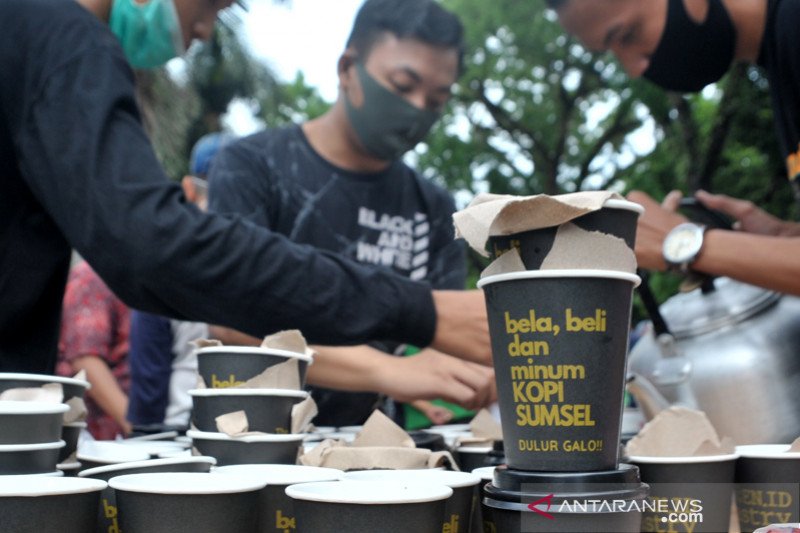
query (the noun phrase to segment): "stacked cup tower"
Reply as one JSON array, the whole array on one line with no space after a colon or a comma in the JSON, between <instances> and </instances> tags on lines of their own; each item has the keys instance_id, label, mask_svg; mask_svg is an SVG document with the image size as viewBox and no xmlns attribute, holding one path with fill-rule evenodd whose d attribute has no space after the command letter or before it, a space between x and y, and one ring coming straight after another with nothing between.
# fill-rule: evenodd
<instances>
[{"instance_id":1,"label":"stacked cup tower","mask_svg":"<svg viewBox=\"0 0 800 533\"><path fill-rule=\"evenodd\" d=\"M478 284L485 294L507 464L495 469L493 480L483 487L484 531L497 532L544 531L639 532L642 502L647 496L647 486L641 482L637 467L619 463L620 431L624 397L626 361L633 289L641 280L632 272L595 268L585 262L563 269L541 268L560 230L559 225L508 235L489 237L489 247L495 258L513 248L519 255L526 270L485 276ZM624 240L631 253L635 242L636 221L643 208L631 202L612 199L605 201L602 208L569 221L584 231L599 232Z\"/></svg>"}]
</instances>

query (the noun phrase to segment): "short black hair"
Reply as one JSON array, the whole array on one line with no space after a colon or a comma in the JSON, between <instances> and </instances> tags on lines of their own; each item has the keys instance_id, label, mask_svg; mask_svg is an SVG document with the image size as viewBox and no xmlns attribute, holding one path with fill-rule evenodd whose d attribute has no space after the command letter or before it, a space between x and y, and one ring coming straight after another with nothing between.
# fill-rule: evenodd
<instances>
[{"instance_id":1,"label":"short black hair","mask_svg":"<svg viewBox=\"0 0 800 533\"><path fill-rule=\"evenodd\" d=\"M557 10L564 6L568 1L569 0L545 0L546 5L550 8L556 10Z\"/></svg>"},{"instance_id":2,"label":"short black hair","mask_svg":"<svg viewBox=\"0 0 800 533\"><path fill-rule=\"evenodd\" d=\"M457 49L458 55L459 73L462 69L464 50L463 36L464 32L462 24L456 15L444 9L434 0L366 0L358 11L351 33L347 41L347 47L353 47L365 61L375 43L382 39L385 33L390 33L401 39L411 38L430 45Z\"/></svg>"}]
</instances>

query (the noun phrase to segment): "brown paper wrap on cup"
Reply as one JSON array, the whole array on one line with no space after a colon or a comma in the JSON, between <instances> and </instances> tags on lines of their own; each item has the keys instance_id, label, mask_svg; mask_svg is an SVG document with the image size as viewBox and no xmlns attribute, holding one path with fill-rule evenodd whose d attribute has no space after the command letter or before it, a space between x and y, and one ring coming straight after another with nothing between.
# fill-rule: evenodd
<instances>
[{"instance_id":1,"label":"brown paper wrap on cup","mask_svg":"<svg viewBox=\"0 0 800 533\"><path fill-rule=\"evenodd\" d=\"M307 466L314 466L334 468L346 471L351 470L382 469L412 469L435 468L445 465L454 465L455 462L449 452L433 452L429 450L416 448L413 439L385 415L379 411L375 411L366 422L363 429L352 443L348 444L341 441L325 440L300 457L300 464Z\"/></svg>"}]
</instances>

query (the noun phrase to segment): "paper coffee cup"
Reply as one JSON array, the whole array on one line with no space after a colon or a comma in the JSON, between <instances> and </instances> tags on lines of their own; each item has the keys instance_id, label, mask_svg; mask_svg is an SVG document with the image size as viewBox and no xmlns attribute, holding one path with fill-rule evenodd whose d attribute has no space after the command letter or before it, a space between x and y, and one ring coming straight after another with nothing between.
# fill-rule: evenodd
<instances>
[{"instance_id":1,"label":"paper coffee cup","mask_svg":"<svg viewBox=\"0 0 800 533\"><path fill-rule=\"evenodd\" d=\"M638 533L648 488L640 479L638 470L634 465L622 464L618 469L599 472L530 472L510 469L504 466L496 468L492 482L485 485L483 490L484 532L545 532Z\"/></svg>"},{"instance_id":2,"label":"paper coffee cup","mask_svg":"<svg viewBox=\"0 0 800 533\"><path fill-rule=\"evenodd\" d=\"M741 533L748 533L771 524L800 522L800 452L788 452L789 445L752 445L736 447L736 451L740 456L737 461L735 477L736 481L735 494Z\"/></svg>"},{"instance_id":3,"label":"paper coffee cup","mask_svg":"<svg viewBox=\"0 0 800 533\"><path fill-rule=\"evenodd\" d=\"M291 360L297 360L300 385L304 387L307 368L312 362L312 357L305 354L272 348L240 346L209 346L197 350L198 368L198 373L203 379L208 388L228 388L240 386L249 380L259 375L272 366Z\"/></svg>"},{"instance_id":4,"label":"paper coffee cup","mask_svg":"<svg viewBox=\"0 0 800 533\"><path fill-rule=\"evenodd\" d=\"M730 525L734 475L737 454L681 457L655 457L630 456L627 461L639 467L642 481L650 485L650 501L654 505L643 514L642 532L661 532L668 526L677 531L692 531L698 533L727 533Z\"/></svg>"},{"instance_id":5,"label":"paper coffee cup","mask_svg":"<svg viewBox=\"0 0 800 533\"><path fill-rule=\"evenodd\" d=\"M623 239L629 248L634 249L638 217L644 210L640 205L629 201L612 199L607 201L602 209L594 211L570 221L583 230L601 232ZM507 235L490 236L488 242L489 253L492 258L496 258L513 248L517 249L526 268L533 270L540 268L544 260L552 249L559 226L553 226Z\"/></svg>"},{"instance_id":6,"label":"paper coffee cup","mask_svg":"<svg viewBox=\"0 0 800 533\"><path fill-rule=\"evenodd\" d=\"M452 489L443 485L427 484L414 484L392 485L386 483L362 481L336 481L287 486L286 493L294 501L298 532L313 532L338 531L353 533L371 533L382 531L397 533L441 533L446 500L452 495Z\"/></svg>"},{"instance_id":7,"label":"paper coffee cup","mask_svg":"<svg viewBox=\"0 0 800 533\"><path fill-rule=\"evenodd\" d=\"M633 287L641 281L637 276L623 272L592 270L546 270L509 273L484 278L478 284L484 291L486 301L507 464L514 469L542 471L589 471L617 469L626 359Z\"/></svg>"}]
</instances>

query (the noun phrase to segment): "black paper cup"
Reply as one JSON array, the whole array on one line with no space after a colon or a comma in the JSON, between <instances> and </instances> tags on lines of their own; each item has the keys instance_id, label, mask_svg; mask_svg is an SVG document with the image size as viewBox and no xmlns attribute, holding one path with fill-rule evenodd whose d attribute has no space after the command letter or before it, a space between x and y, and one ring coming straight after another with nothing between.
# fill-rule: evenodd
<instances>
[{"instance_id":1,"label":"black paper cup","mask_svg":"<svg viewBox=\"0 0 800 533\"><path fill-rule=\"evenodd\" d=\"M116 492L119 515L120 530L126 533L227 533L234 532L249 533L256 532L258 495L266 483L251 479L234 476L219 476L208 473L144 473L113 477L108 483Z\"/></svg>"},{"instance_id":2,"label":"black paper cup","mask_svg":"<svg viewBox=\"0 0 800 533\"><path fill-rule=\"evenodd\" d=\"M169 472L197 472L208 473L217 460L211 457L196 456L192 457L169 459L155 459L117 464L85 470L79 473L77 477L96 479L107 481L114 477L131 474ZM109 486L102 491L97 520L97 533L106 533L120 531L118 511L115 490Z\"/></svg>"},{"instance_id":3,"label":"black paper cup","mask_svg":"<svg viewBox=\"0 0 800 533\"><path fill-rule=\"evenodd\" d=\"M406 484L391 485L379 482L358 481L339 481L292 485L286 488L286 493L294 502L298 533L323 533L328 532L369 533L384 531L395 533L441 533L446 501L453 493L452 489L443 485Z\"/></svg>"},{"instance_id":4,"label":"black paper cup","mask_svg":"<svg viewBox=\"0 0 800 533\"><path fill-rule=\"evenodd\" d=\"M455 449L454 455L460 470L470 472L480 467L489 466L489 458L493 448L490 446L460 446Z\"/></svg>"},{"instance_id":5,"label":"black paper cup","mask_svg":"<svg viewBox=\"0 0 800 533\"><path fill-rule=\"evenodd\" d=\"M689 457L649 457L631 456L625 460L639 467L642 480L650 486L650 500L654 506L643 514L642 532L662 532L666 526L678 531L693 531L697 533L728 533L730 523L734 476L737 454L722 455Z\"/></svg>"},{"instance_id":6,"label":"black paper cup","mask_svg":"<svg viewBox=\"0 0 800 533\"><path fill-rule=\"evenodd\" d=\"M222 466L214 469L214 473L222 475L230 474L245 477L249 476L267 483L266 487L261 491L259 498L259 533L282 533L288 530L296 530L296 519L293 500L286 495L285 491L288 486L296 484L329 481L337 481L344 476L344 472L336 469L296 465L270 464L249 464L245 465Z\"/></svg>"},{"instance_id":7,"label":"black paper cup","mask_svg":"<svg viewBox=\"0 0 800 533\"><path fill-rule=\"evenodd\" d=\"M81 465L81 469L86 470L115 464L149 460L151 456L147 451L128 446L112 441L84 441L79 444L76 454L76 458Z\"/></svg>"},{"instance_id":8,"label":"black paper cup","mask_svg":"<svg viewBox=\"0 0 800 533\"><path fill-rule=\"evenodd\" d=\"M638 217L644 210L639 204L623 200L608 200L602 209L592 212L570 221L582 229L589 231L596 231L609 234L624 240L629 248L633 249L635 245L637 222ZM539 269L542 263L551 250L556 237L559 225L507 235L489 237L488 244L490 256L496 258L513 248L517 249L526 268L532 270Z\"/></svg>"},{"instance_id":9,"label":"black paper cup","mask_svg":"<svg viewBox=\"0 0 800 533\"><path fill-rule=\"evenodd\" d=\"M63 422L63 414L69 410L68 406L62 403L53 403L34 401L0 401L0 444L25 444L46 443L60 440Z\"/></svg>"},{"instance_id":10,"label":"black paper cup","mask_svg":"<svg viewBox=\"0 0 800 533\"><path fill-rule=\"evenodd\" d=\"M11 533L85 533L94 531L100 493L106 486L106 482L97 480L57 477L33 476L0 476L0 530Z\"/></svg>"},{"instance_id":11,"label":"black paper cup","mask_svg":"<svg viewBox=\"0 0 800 533\"><path fill-rule=\"evenodd\" d=\"M623 272L594 270L545 270L509 273L483 278L478 284L485 294L507 464L512 468L536 471L590 471L615 470L617 466L624 390L625 369L633 287L641 281L637 276Z\"/></svg>"},{"instance_id":12,"label":"black paper cup","mask_svg":"<svg viewBox=\"0 0 800 533\"><path fill-rule=\"evenodd\" d=\"M453 494L446 501L444 521L440 531L460 532L470 532L474 497L481 478L471 473L424 469L419 470L368 470L347 472L343 480L382 482L392 484L411 484L444 485L453 489Z\"/></svg>"},{"instance_id":13,"label":"black paper cup","mask_svg":"<svg viewBox=\"0 0 800 533\"><path fill-rule=\"evenodd\" d=\"M484 487L493 480L496 466L486 466L472 470L472 474L478 476L481 480L477 488L473 505L473 517L471 521L471 526L470 533L483 533L486 529L490 530L493 526L493 522L491 518L491 509L485 506L482 501L482 496Z\"/></svg>"},{"instance_id":14,"label":"black paper cup","mask_svg":"<svg viewBox=\"0 0 800 533\"><path fill-rule=\"evenodd\" d=\"M640 479L636 466L622 464L618 469L600 472L563 473L514 471L504 466L496 467L493 481L484 486L484 509L488 509L488 518L484 515L484 531L495 532L545 532L638 533L648 488Z\"/></svg>"},{"instance_id":15,"label":"black paper cup","mask_svg":"<svg viewBox=\"0 0 800 533\"><path fill-rule=\"evenodd\" d=\"M197 350L198 366L198 373L203 379L208 388L228 388L242 385L248 380L261 374L269 367L294 359L298 361L299 374L301 389L305 384L306 373L308 365L312 363L312 357L307 355L285 350L257 347L235 346L210 346Z\"/></svg>"},{"instance_id":16,"label":"black paper cup","mask_svg":"<svg viewBox=\"0 0 800 533\"><path fill-rule=\"evenodd\" d=\"M0 475L41 474L55 471L60 451L65 445L64 441L59 440L55 442L28 444L14 444L0 445Z\"/></svg>"},{"instance_id":17,"label":"black paper cup","mask_svg":"<svg viewBox=\"0 0 800 533\"><path fill-rule=\"evenodd\" d=\"M776 523L800 523L800 453L796 452L788 453L789 445L753 445L736 447L739 458L736 465L735 486L736 501L741 533L749 533L759 528Z\"/></svg>"},{"instance_id":18,"label":"black paper cup","mask_svg":"<svg viewBox=\"0 0 800 533\"><path fill-rule=\"evenodd\" d=\"M249 431L288 435L291 431L291 415L293 406L309 397L309 392L279 389L194 389L189 391L193 401L192 420L198 430L212 432L218 431L216 418L222 415L238 411L244 411L248 419Z\"/></svg>"},{"instance_id":19,"label":"black paper cup","mask_svg":"<svg viewBox=\"0 0 800 533\"><path fill-rule=\"evenodd\" d=\"M58 459L59 463L66 461L71 456L76 452L81 432L86 429L88 424L85 422L71 422L73 423L63 424L61 434L61 440L65 441L66 445L61 451Z\"/></svg>"},{"instance_id":20,"label":"black paper cup","mask_svg":"<svg viewBox=\"0 0 800 533\"><path fill-rule=\"evenodd\" d=\"M234 437L218 432L205 432L190 430L186 434L192 438L194 447L201 453L216 458L220 466L227 465L252 464L283 464L292 465L296 463L299 451L306 434L274 435L276 434L250 435Z\"/></svg>"},{"instance_id":21,"label":"black paper cup","mask_svg":"<svg viewBox=\"0 0 800 533\"><path fill-rule=\"evenodd\" d=\"M18 373L0 373L0 392L15 388L29 388L40 387L49 383L57 383L62 386L63 394L63 401L66 402L75 397L83 398L85 391L91 388L90 382L83 380L59 376L40 374Z\"/></svg>"}]
</instances>

